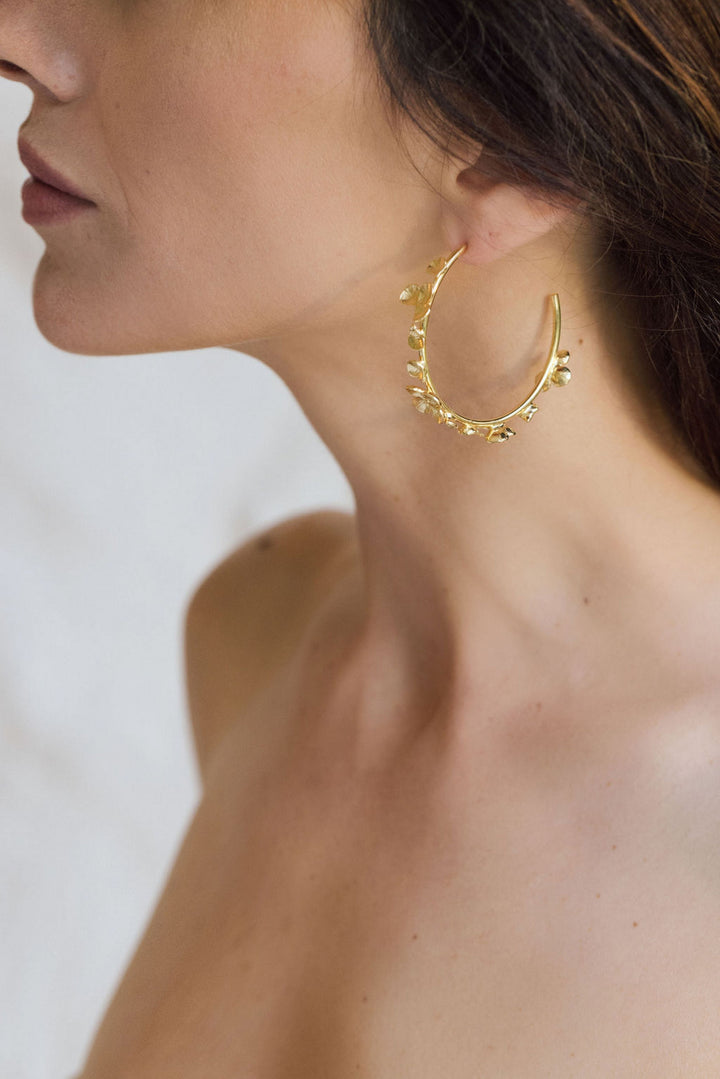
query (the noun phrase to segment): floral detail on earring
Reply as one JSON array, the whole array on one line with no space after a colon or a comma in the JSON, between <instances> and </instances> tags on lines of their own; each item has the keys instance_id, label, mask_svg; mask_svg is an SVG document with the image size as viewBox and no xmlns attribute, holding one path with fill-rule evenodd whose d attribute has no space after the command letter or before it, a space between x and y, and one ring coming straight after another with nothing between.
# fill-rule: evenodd
<instances>
[{"instance_id":1,"label":"floral detail on earring","mask_svg":"<svg viewBox=\"0 0 720 1079\"><path fill-rule=\"evenodd\" d=\"M566 385L570 380L572 374L570 368L564 365L559 365L554 370L551 376L552 382L557 385L562 386ZM569 358L569 354L568 350L562 350L556 354L559 359L563 360Z\"/></svg>"},{"instance_id":2,"label":"floral detail on earring","mask_svg":"<svg viewBox=\"0 0 720 1079\"><path fill-rule=\"evenodd\" d=\"M486 441L493 443L503 442L508 440L511 437L515 435L515 431L510 428L504 427L496 431L493 429L487 437Z\"/></svg>"},{"instance_id":3,"label":"floral detail on earring","mask_svg":"<svg viewBox=\"0 0 720 1079\"><path fill-rule=\"evenodd\" d=\"M430 284L411 284L404 289L400 296L400 301L406 304L413 304L416 309L416 320L422 317L427 309L430 296Z\"/></svg>"},{"instance_id":4,"label":"floral detail on earring","mask_svg":"<svg viewBox=\"0 0 720 1079\"><path fill-rule=\"evenodd\" d=\"M417 387L408 387L406 388L411 395L413 403L418 411L440 417L442 423L441 412L441 402L437 396Z\"/></svg>"},{"instance_id":5,"label":"floral detail on earring","mask_svg":"<svg viewBox=\"0 0 720 1079\"><path fill-rule=\"evenodd\" d=\"M407 372L422 383L422 388L415 386L406 387L417 410L432 416L440 423L448 426L467 436L485 432L485 442L496 443L508 441L517 433L505 423L517 414L528 423L539 409L533 402L537 395L555 386L566 386L570 381L571 371L567 363L571 355L567 349L558 350L560 331L560 307L558 293L551 295L554 319L553 334L548 361L531 394L512 412L492 420L477 420L460 415L444 402L436 390L430 375L426 352L427 328L433 301L439 286L446 273L467 247L466 242L447 258L440 256L428 263L427 270L436 275L433 283L410 284L400 294L399 301L415 307L415 315L408 337L408 344L417 354L413 360L407 362Z\"/></svg>"},{"instance_id":6,"label":"floral detail on earring","mask_svg":"<svg viewBox=\"0 0 720 1079\"><path fill-rule=\"evenodd\" d=\"M425 340L425 336L422 329L413 325L409 333L408 342L412 349L419 350L424 348Z\"/></svg>"}]
</instances>

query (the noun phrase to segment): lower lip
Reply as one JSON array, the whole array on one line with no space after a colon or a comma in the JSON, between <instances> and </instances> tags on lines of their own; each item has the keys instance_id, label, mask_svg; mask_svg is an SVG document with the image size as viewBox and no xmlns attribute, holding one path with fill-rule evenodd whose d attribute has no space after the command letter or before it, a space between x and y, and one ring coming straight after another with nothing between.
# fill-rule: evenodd
<instances>
[{"instance_id":1,"label":"lower lip","mask_svg":"<svg viewBox=\"0 0 720 1079\"><path fill-rule=\"evenodd\" d=\"M23 203L22 216L27 223L32 225L56 223L67 220L85 210L97 207L94 202L70 195L52 186L31 177L24 182L21 191Z\"/></svg>"}]
</instances>

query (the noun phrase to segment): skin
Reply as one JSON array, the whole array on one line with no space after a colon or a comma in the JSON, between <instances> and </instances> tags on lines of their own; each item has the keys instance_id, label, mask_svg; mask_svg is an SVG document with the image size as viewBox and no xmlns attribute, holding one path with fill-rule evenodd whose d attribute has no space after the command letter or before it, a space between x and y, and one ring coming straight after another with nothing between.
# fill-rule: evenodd
<instances>
[{"instance_id":1,"label":"skin","mask_svg":"<svg viewBox=\"0 0 720 1079\"><path fill-rule=\"evenodd\" d=\"M597 254L579 208L560 211L530 192L472 174L461 158L436 153L410 125L398 135L389 122L354 22L360 7L328 2L67 4L6 2L0 11L0 56L22 70L2 72L31 86L34 106L21 129L30 142L99 205L69 223L37 227L47 246L36 272L33 299L39 329L55 346L85 355L226 346L260 358L284 379L345 472L356 496L368 612L356 661L373 672L400 723L426 720L442 700L454 715L466 697L475 729L478 689L514 712L555 688L554 696L607 694L608 662L622 694L637 683L640 655L676 680L702 678L708 653L708 587L717 595L714 550L720 527L720 499L682 449L657 407L641 349L618 310L604 306L591 270ZM396 298L435 255L451 253L464 241L469 249L450 273L434 307L429 354L440 390L459 411L476 416L501 414L524 398L545 361L552 328L548 295L557 290L562 304L562 346L570 348L573 382L538 398L541 411L505 446L479 444L416 414L405 393L409 309ZM431 649L436 663L418 668L416 654ZM376 700L360 704L372 726Z\"/></svg>"},{"instance_id":2,"label":"skin","mask_svg":"<svg viewBox=\"0 0 720 1079\"><path fill-rule=\"evenodd\" d=\"M720 498L679 442L661 408L627 309L603 295L595 241L579 206L555 207L540 195L473 171L456 147L441 155L410 123L392 126L355 24L360 4L299 0L251 2L10 0L0 6L0 49L6 77L27 82L34 100L22 133L98 206L67 223L37 227L47 246L36 272L33 299L38 329L55 346L81 355L124 354L224 346L258 358L284 379L349 480L357 501L354 566L307 632L287 695L315 718L312 736L330 773L350 745L365 774L403 776L411 809L426 812L411 783L418 775L457 810L477 791L479 758L489 804L499 805L512 775L550 776L571 804L597 762L642 758L644 805L632 809L649 820L669 781L683 781L698 816L709 811L707 790L678 747L691 722L705 763L717 750ZM545 362L553 328L548 295L560 294L563 346L571 351L572 383L539 396L537 415L503 446L461 436L413 410L405 390L411 310L397 301L409 282L429 280L425 264L465 243L469 248L447 276L433 310L428 354L438 389L459 413L496 416L521 403Z\"/></svg>"}]
</instances>

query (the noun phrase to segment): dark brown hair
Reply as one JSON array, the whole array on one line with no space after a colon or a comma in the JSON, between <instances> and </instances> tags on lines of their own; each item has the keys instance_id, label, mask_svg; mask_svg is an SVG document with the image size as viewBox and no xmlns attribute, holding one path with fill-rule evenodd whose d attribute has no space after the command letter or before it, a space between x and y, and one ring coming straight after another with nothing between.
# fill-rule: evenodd
<instances>
[{"instance_id":1,"label":"dark brown hair","mask_svg":"<svg viewBox=\"0 0 720 1079\"><path fill-rule=\"evenodd\" d=\"M569 195L591 216L619 296L630 297L650 363L656 374L662 403L697 461L713 481L720 484L720 13L716 0L365 0L363 25L391 106L402 111L442 148L457 142L501 162L509 177L547 193L549 201Z\"/></svg>"}]
</instances>

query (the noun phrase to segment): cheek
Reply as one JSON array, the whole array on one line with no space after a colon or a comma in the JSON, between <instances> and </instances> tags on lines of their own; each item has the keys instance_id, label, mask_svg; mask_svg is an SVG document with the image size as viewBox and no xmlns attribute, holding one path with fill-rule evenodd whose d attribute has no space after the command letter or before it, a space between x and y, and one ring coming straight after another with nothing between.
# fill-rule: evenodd
<instances>
[{"instance_id":1,"label":"cheek","mask_svg":"<svg viewBox=\"0 0 720 1079\"><path fill-rule=\"evenodd\" d=\"M374 247L388 197L383 158L390 150L370 100L363 95L349 33L307 32L304 37L298 28L295 35L287 34L288 46L257 58L250 51L222 66L208 64L193 72L173 108L171 124L156 133L166 148L157 162L170 189L159 233L149 221L146 234L149 241L160 240L157 255L161 260L166 237L172 237L173 250L182 252L187 266L196 270L194 282L204 281L213 294L227 296L236 335L239 299L250 337L298 319L309 306L316 312L334 300L343 279L376 255ZM150 176L143 202L156 205Z\"/></svg>"},{"instance_id":2,"label":"cheek","mask_svg":"<svg viewBox=\"0 0 720 1079\"><path fill-rule=\"evenodd\" d=\"M387 254L396 251L416 212L406 204L403 182L409 184L393 140L356 69L356 48L348 26L310 26L307 17L303 25L287 25L261 48L235 42L234 47L170 41L164 50L133 50L132 70L108 71L103 89L101 135L119 191L84 242L56 252L55 271L64 253L74 263L74 302L64 308L82 338L70 344L71 351L158 351L236 343L280 333L312 313L313 319L342 307L345 282L355 281ZM112 346L102 339L112 326Z\"/></svg>"}]
</instances>

